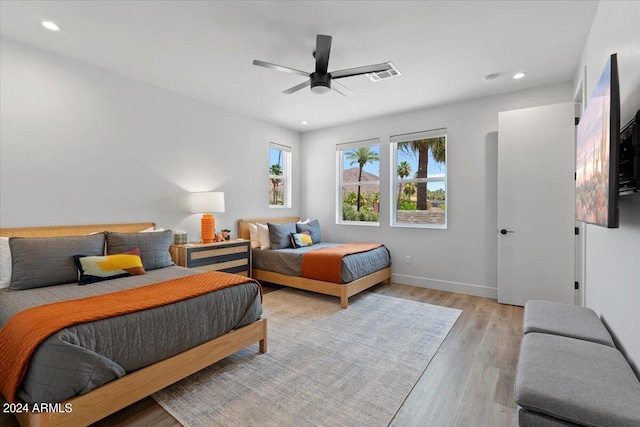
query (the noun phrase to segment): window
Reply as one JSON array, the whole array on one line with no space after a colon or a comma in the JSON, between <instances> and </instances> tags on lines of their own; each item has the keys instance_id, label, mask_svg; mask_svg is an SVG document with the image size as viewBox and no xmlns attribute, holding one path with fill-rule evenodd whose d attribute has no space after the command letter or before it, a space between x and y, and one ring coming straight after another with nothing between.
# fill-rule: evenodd
<instances>
[{"instance_id":1,"label":"window","mask_svg":"<svg viewBox=\"0 0 640 427\"><path fill-rule=\"evenodd\" d=\"M287 208L291 207L291 181L290 177L291 165L291 148L289 147L273 143L270 143L269 158L269 207L283 207Z\"/></svg>"},{"instance_id":2,"label":"window","mask_svg":"<svg viewBox=\"0 0 640 427\"><path fill-rule=\"evenodd\" d=\"M379 157L380 151L379 139L369 140L337 145L338 178L337 205L336 219L338 223L347 223L375 225L379 225L380 179L380 161Z\"/></svg>"},{"instance_id":3,"label":"window","mask_svg":"<svg viewBox=\"0 0 640 427\"><path fill-rule=\"evenodd\" d=\"M447 228L447 203L446 128L422 132L393 136L391 137L393 158L392 172L394 176L392 188L392 226L399 226L439 228Z\"/></svg>"}]
</instances>

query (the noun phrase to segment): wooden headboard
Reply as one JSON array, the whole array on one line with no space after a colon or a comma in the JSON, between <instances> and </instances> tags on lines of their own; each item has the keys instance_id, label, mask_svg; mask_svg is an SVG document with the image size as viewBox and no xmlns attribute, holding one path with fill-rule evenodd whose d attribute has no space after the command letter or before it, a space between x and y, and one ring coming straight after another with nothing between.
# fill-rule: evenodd
<instances>
[{"instance_id":1,"label":"wooden headboard","mask_svg":"<svg viewBox=\"0 0 640 427\"><path fill-rule=\"evenodd\" d=\"M84 225L62 226L38 227L12 228L0 228L0 236L5 237L52 237L65 236L84 235L96 232L108 231L117 232L136 232L144 230L151 227L155 228L155 223L151 222L145 223L104 224Z\"/></svg>"},{"instance_id":2,"label":"wooden headboard","mask_svg":"<svg viewBox=\"0 0 640 427\"><path fill-rule=\"evenodd\" d=\"M250 238L250 230L249 225L254 223L266 224L267 222L274 223L285 223L296 222L301 219L298 217L278 217L276 218L266 218L246 219L242 219L238 220L238 237L242 239L249 240Z\"/></svg>"}]
</instances>

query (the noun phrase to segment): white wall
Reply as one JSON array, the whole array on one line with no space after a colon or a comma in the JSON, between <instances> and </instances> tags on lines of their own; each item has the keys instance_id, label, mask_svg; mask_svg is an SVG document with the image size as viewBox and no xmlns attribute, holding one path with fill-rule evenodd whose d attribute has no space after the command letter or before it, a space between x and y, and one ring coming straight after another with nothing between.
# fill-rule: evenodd
<instances>
[{"instance_id":1,"label":"white wall","mask_svg":"<svg viewBox=\"0 0 640 427\"><path fill-rule=\"evenodd\" d=\"M394 115L302 134L302 217L318 218L321 224L323 240L340 241L380 241L390 249L393 260L393 282L497 298L497 144L498 112L570 101L572 96L571 82L564 84L480 99L468 102ZM434 129L447 127L448 137L447 169L449 174L447 196L448 230L390 227L389 188L390 152L389 136L397 134ZM335 224L336 164L336 144L377 137L381 139L381 202L380 227ZM412 256L412 264L405 264L406 255Z\"/></svg>"},{"instance_id":2,"label":"white wall","mask_svg":"<svg viewBox=\"0 0 640 427\"><path fill-rule=\"evenodd\" d=\"M199 214L189 212L189 192L194 191L225 191L226 213L216 213L217 229L231 228L235 237L237 219L256 216L295 215L299 212L299 183L294 180L292 209L268 209L268 147L270 141L293 147L294 178L299 176L300 135L295 132L214 106L83 63L3 38L0 53L0 126L0 223L1 227L155 221L159 227L186 229L190 240L200 240Z\"/></svg>"},{"instance_id":3,"label":"white wall","mask_svg":"<svg viewBox=\"0 0 640 427\"><path fill-rule=\"evenodd\" d=\"M620 197L620 229L608 229L591 225L586 226L586 305L599 313L602 319L614 336L617 345L625 354L638 374L640 371L640 277L640 194ZM615 2L601 1L596 14L581 60L580 70L586 69L588 98L593 91L597 80L610 54L617 53L619 72L621 103L621 125L627 123L640 108L640 1ZM583 73L577 72L575 86L579 85Z\"/></svg>"}]
</instances>

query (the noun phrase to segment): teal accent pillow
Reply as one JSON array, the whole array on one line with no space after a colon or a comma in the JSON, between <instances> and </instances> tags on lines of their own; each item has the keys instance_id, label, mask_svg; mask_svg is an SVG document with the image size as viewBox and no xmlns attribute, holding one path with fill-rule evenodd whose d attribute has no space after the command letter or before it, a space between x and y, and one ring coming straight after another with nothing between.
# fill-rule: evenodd
<instances>
[{"instance_id":1,"label":"teal accent pillow","mask_svg":"<svg viewBox=\"0 0 640 427\"><path fill-rule=\"evenodd\" d=\"M292 248L293 246L291 242L290 234L296 232L296 224L294 223L274 224L276 223L267 223L271 248L275 250L277 249Z\"/></svg>"},{"instance_id":2,"label":"teal accent pillow","mask_svg":"<svg viewBox=\"0 0 640 427\"><path fill-rule=\"evenodd\" d=\"M312 246L313 244L311 236L309 232L305 232L301 233L290 233L292 246L297 249L303 247Z\"/></svg>"},{"instance_id":3,"label":"teal accent pillow","mask_svg":"<svg viewBox=\"0 0 640 427\"><path fill-rule=\"evenodd\" d=\"M321 243L321 239L320 226L318 220L314 220L306 224L298 223L295 224L297 233L309 232L311 236L313 244Z\"/></svg>"}]
</instances>

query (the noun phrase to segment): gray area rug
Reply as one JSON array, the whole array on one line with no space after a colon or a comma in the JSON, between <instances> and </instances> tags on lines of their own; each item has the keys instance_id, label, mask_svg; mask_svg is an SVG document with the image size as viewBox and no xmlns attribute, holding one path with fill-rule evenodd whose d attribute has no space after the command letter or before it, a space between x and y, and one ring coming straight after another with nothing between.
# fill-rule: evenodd
<instances>
[{"instance_id":1,"label":"gray area rug","mask_svg":"<svg viewBox=\"0 0 640 427\"><path fill-rule=\"evenodd\" d=\"M263 304L268 323L268 353L259 355L255 344L153 395L155 400L185 426L384 426L388 425L456 321L462 311L367 292L351 297L348 310L340 310L339 299L286 288L265 295Z\"/></svg>"}]
</instances>

